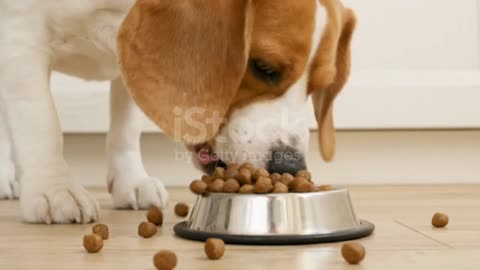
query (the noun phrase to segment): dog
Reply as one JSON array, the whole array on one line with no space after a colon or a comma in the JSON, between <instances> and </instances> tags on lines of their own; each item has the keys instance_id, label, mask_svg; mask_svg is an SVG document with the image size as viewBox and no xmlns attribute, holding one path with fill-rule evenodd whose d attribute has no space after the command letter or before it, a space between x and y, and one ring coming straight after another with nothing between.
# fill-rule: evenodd
<instances>
[{"instance_id":1,"label":"dog","mask_svg":"<svg viewBox=\"0 0 480 270\"><path fill-rule=\"evenodd\" d=\"M160 180L147 174L143 165L140 151L141 119L143 112L169 136L184 143L195 158L195 164L208 173L217 166L248 161L269 171L294 173L306 167L305 156L308 139L307 114L308 96L312 97L318 128L322 156L327 162L333 158L335 147L335 130L333 122L333 101L348 79L350 68L350 45L356 21L353 11L343 6L339 0L65 0L24 0L20 1L3 1L0 6L0 196L6 199L20 197L21 218L27 223L86 223L98 220L99 210L95 198L75 182L63 157L62 134L49 86L51 72L56 71L90 80L111 80L111 123L107 138L108 175L107 182L115 208L142 209L152 206L165 207L168 200L168 193Z\"/></svg>"}]
</instances>

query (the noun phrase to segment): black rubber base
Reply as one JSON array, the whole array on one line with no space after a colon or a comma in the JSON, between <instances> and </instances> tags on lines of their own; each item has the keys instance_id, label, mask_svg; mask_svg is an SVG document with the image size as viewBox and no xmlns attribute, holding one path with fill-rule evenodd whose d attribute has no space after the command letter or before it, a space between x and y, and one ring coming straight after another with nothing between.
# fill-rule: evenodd
<instances>
[{"instance_id":1,"label":"black rubber base","mask_svg":"<svg viewBox=\"0 0 480 270\"><path fill-rule=\"evenodd\" d=\"M174 230L175 234L183 238L198 241L205 241L209 238L219 238L230 244L255 245L296 245L322 243L344 241L356 239L368 236L374 231L375 227L372 223L361 219L361 224L358 228L336 232L334 233L311 235L266 235L262 236L250 235L234 235L214 233L198 231L192 231L187 227L186 222L182 222L175 225Z\"/></svg>"}]
</instances>

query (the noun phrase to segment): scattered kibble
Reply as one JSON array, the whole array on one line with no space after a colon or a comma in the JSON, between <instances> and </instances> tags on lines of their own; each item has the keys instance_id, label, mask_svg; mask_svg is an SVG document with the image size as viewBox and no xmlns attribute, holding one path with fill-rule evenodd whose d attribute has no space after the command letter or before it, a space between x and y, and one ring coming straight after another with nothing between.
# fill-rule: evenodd
<instances>
[{"instance_id":1,"label":"scattered kibble","mask_svg":"<svg viewBox=\"0 0 480 270\"><path fill-rule=\"evenodd\" d=\"M365 257L366 251L365 253L365 248L361 244L351 242L353 243L347 243L342 245L341 252L344 259L350 264L359 264Z\"/></svg>"},{"instance_id":2,"label":"scattered kibble","mask_svg":"<svg viewBox=\"0 0 480 270\"><path fill-rule=\"evenodd\" d=\"M93 233L92 234L88 234L84 236L83 241L83 245L85 249L88 253L96 253L100 251L103 247L103 240L101 236L97 234Z\"/></svg>"},{"instance_id":3,"label":"scattered kibble","mask_svg":"<svg viewBox=\"0 0 480 270\"><path fill-rule=\"evenodd\" d=\"M434 214L432 218L432 224L433 226L438 228L442 228L448 225L449 221L449 216L443 213L438 212Z\"/></svg>"},{"instance_id":4,"label":"scattered kibble","mask_svg":"<svg viewBox=\"0 0 480 270\"><path fill-rule=\"evenodd\" d=\"M186 217L188 215L189 211L189 206L187 204L183 203L177 203L175 206L174 210L176 215L179 217Z\"/></svg>"},{"instance_id":5,"label":"scattered kibble","mask_svg":"<svg viewBox=\"0 0 480 270\"><path fill-rule=\"evenodd\" d=\"M209 260L218 260L224 255L225 249L225 245L223 240L221 239L213 238L209 238L206 242L204 246L204 250Z\"/></svg>"},{"instance_id":6,"label":"scattered kibble","mask_svg":"<svg viewBox=\"0 0 480 270\"><path fill-rule=\"evenodd\" d=\"M156 234L157 232L157 228L154 223L148 222L143 222L139 224L138 229L138 233L141 237L146 238L150 238Z\"/></svg>"},{"instance_id":7,"label":"scattered kibble","mask_svg":"<svg viewBox=\"0 0 480 270\"><path fill-rule=\"evenodd\" d=\"M176 254L172 251L168 250L161 250L154 255L153 259L153 263L155 267L159 270L171 270L175 268L177 264L177 258Z\"/></svg>"},{"instance_id":8,"label":"scattered kibble","mask_svg":"<svg viewBox=\"0 0 480 270\"><path fill-rule=\"evenodd\" d=\"M161 226L163 223L163 214L162 210L157 207L150 207L147 213L147 220L157 226Z\"/></svg>"},{"instance_id":9,"label":"scattered kibble","mask_svg":"<svg viewBox=\"0 0 480 270\"><path fill-rule=\"evenodd\" d=\"M95 234L97 234L101 236L103 240L107 240L109 237L109 229L107 225L103 224L97 224L93 226L92 231Z\"/></svg>"}]
</instances>

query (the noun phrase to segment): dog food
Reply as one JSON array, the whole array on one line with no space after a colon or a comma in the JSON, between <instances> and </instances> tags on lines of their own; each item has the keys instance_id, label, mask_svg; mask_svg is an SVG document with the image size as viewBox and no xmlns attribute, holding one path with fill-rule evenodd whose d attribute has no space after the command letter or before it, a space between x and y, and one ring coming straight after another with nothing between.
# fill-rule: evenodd
<instances>
[{"instance_id":1,"label":"dog food","mask_svg":"<svg viewBox=\"0 0 480 270\"><path fill-rule=\"evenodd\" d=\"M276 184L275 182L273 189L273 193L288 193L289 190L287 185L286 185L281 182L277 182Z\"/></svg>"},{"instance_id":2,"label":"dog food","mask_svg":"<svg viewBox=\"0 0 480 270\"><path fill-rule=\"evenodd\" d=\"M268 177L264 176L260 176L256 182L253 190L255 194L256 193L259 194L263 194L270 193L273 189L272 180Z\"/></svg>"},{"instance_id":3,"label":"dog food","mask_svg":"<svg viewBox=\"0 0 480 270\"><path fill-rule=\"evenodd\" d=\"M207 190L210 192L215 192L213 193L222 192L224 184L224 180L220 179L216 179L216 180L212 182L212 183L208 185Z\"/></svg>"},{"instance_id":4,"label":"dog food","mask_svg":"<svg viewBox=\"0 0 480 270\"><path fill-rule=\"evenodd\" d=\"M209 260L218 260L224 255L225 249L225 245L223 240L215 238L209 238L206 242L204 246L204 250Z\"/></svg>"},{"instance_id":5,"label":"dog food","mask_svg":"<svg viewBox=\"0 0 480 270\"><path fill-rule=\"evenodd\" d=\"M162 210L157 207L150 207L147 213L147 220L157 226L161 226L163 223L163 214Z\"/></svg>"},{"instance_id":6,"label":"dog food","mask_svg":"<svg viewBox=\"0 0 480 270\"><path fill-rule=\"evenodd\" d=\"M239 192L240 193L244 194L253 193L254 187L253 185L247 184L242 186L241 187L240 189Z\"/></svg>"},{"instance_id":7,"label":"dog food","mask_svg":"<svg viewBox=\"0 0 480 270\"><path fill-rule=\"evenodd\" d=\"M344 259L350 264L359 264L365 257L365 249L361 244L357 243L347 243L342 245L341 252Z\"/></svg>"},{"instance_id":8,"label":"dog food","mask_svg":"<svg viewBox=\"0 0 480 270\"><path fill-rule=\"evenodd\" d=\"M107 225L103 224L97 224L92 228L92 232L101 236L103 240L107 240L109 237L109 229Z\"/></svg>"},{"instance_id":9,"label":"dog food","mask_svg":"<svg viewBox=\"0 0 480 270\"><path fill-rule=\"evenodd\" d=\"M208 192L217 193L240 193L244 194L253 193L261 194L276 193L299 192L297 193L317 192L335 190L332 186L327 185L315 187L313 183L311 173L306 170L299 171L294 175L287 173L280 174L278 173L270 173L266 170L262 168L257 168L252 164L247 162L243 164L234 163L227 165L226 169L220 167L215 169L212 176L205 175L199 180L195 180L189 185L192 192L198 195L202 195Z\"/></svg>"},{"instance_id":10,"label":"dog food","mask_svg":"<svg viewBox=\"0 0 480 270\"><path fill-rule=\"evenodd\" d=\"M176 215L179 217L186 217L188 215L189 211L189 206L187 204L183 203L177 203L175 206L174 210Z\"/></svg>"},{"instance_id":11,"label":"dog food","mask_svg":"<svg viewBox=\"0 0 480 270\"><path fill-rule=\"evenodd\" d=\"M161 250L154 255L153 259L153 263L157 270L171 270L175 268L177 264L177 258L176 254L172 251L168 250Z\"/></svg>"},{"instance_id":12,"label":"dog food","mask_svg":"<svg viewBox=\"0 0 480 270\"><path fill-rule=\"evenodd\" d=\"M157 228L154 223L148 222L143 222L139 224L138 229L138 233L141 237L146 238L150 238L156 234L157 232Z\"/></svg>"},{"instance_id":13,"label":"dog food","mask_svg":"<svg viewBox=\"0 0 480 270\"><path fill-rule=\"evenodd\" d=\"M96 253L100 251L103 247L103 240L101 236L97 234L93 233L92 234L88 234L84 236L83 241L83 245L85 249L88 253Z\"/></svg>"},{"instance_id":14,"label":"dog food","mask_svg":"<svg viewBox=\"0 0 480 270\"><path fill-rule=\"evenodd\" d=\"M222 192L227 193L236 193L238 192L240 188L240 184L234 179L230 179L226 180L223 186Z\"/></svg>"},{"instance_id":15,"label":"dog food","mask_svg":"<svg viewBox=\"0 0 480 270\"><path fill-rule=\"evenodd\" d=\"M431 222L433 226L438 228L442 228L448 225L449 221L449 218L447 214L437 212L437 213L434 214L432 218L432 222Z\"/></svg>"},{"instance_id":16,"label":"dog food","mask_svg":"<svg viewBox=\"0 0 480 270\"><path fill-rule=\"evenodd\" d=\"M208 185L208 183L202 180L203 181L198 180L194 180L190 185L190 190L194 193L198 195L202 195L202 194L206 193Z\"/></svg>"}]
</instances>

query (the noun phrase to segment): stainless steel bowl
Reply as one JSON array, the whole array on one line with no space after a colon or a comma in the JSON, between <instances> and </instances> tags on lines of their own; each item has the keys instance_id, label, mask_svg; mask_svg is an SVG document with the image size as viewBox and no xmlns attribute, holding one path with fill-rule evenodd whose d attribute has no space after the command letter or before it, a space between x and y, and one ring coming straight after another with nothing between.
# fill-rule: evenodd
<instances>
[{"instance_id":1,"label":"stainless steel bowl","mask_svg":"<svg viewBox=\"0 0 480 270\"><path fill-rule=\"evenodd\" d=\"M374 231L374 225L368 222L358 219L351 202L348 190L343 189L326 192L275 194L258 195L254 194L236 194L212 193L198 197L188 221L177 224L174 229L176 234L185 238L203 241L208 238L213 237L221 238L230 243L249 244L301 244L349 240L369 235Z\"/></svg>"}]
</instances>

